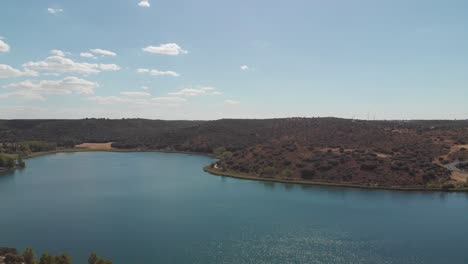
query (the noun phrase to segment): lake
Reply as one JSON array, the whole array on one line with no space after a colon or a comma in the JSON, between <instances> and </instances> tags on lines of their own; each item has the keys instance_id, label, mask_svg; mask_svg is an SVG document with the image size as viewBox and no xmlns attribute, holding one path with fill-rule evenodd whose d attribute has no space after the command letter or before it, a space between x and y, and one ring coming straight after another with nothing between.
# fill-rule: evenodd
<instances>
[{"instance_id":1,"label":"lake","mask_svg":"<svg viewBox=\"0 0 468 264\"><path fill-rule=\"evenodd\" d=\"M58 253L67 252L73 257L74 263L86 263L90 252L95 251L101 256L112 259L115 264L142 263L362 263L468 263L468 193L426 193L309 186L251 181L215 176L203 172L202 168L215 160L211 158L195 155L156 153L125 153L89 152L55 154L27 160L27 168L11 173L0 175L0 246L31 247L38 252Z\"/></svg>"}]
</instances>

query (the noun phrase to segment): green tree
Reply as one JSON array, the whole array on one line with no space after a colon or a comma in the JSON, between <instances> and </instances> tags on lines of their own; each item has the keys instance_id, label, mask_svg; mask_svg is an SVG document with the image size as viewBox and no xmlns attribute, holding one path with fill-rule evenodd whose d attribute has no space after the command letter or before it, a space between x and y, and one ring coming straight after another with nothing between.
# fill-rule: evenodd
<instances>
[{"instance_id":1,"label":"green tree","mask_svg":"<svg viewBox=\"0 0 468 264\"><path fill-rule=\"evenodd\" d=\"M58 255L54 257L54 264L70 264L72 263L71 258L69 255L65 254L60 254L62 255Z\"/></svg>"},{"instance_id":2,"label":"green tree","mask_svg":"<svg viewBox=\"0 0 468 264\"><path fill-rule=\"evenodd\" d=\"M96 263L97 264L112 264L112 261L110 260L99 258Z\"/></svg>"},{"instance_id":3,"label":"green tree","mask_svg":"<svg viewBox=\"0 0 468 264\"><path fill-rule=\"evenodd\" d=\"M95 252L92 252L89 257L88 260L88 264L96 264L96 263L98 259L98 258Z\"/></svg>"},{"instance_id":4,"label":"green tree","mask_svg":"<svg viewBox=\"0 0 468 264\"><path fill-rule=\"evenodd\" d=\"M35 254L33 249L29 248L26 248L23 253L23 256L25 264L34 264L36 262L35 258Z\"/></svg>"},{"instance_id":5,"label":"green tree","mask_svg":"<svg viewBox=\"0 0 468 264\"><path fill-rule=\"evenodd\" d=\"M214 149L213 153L217 156L222 156L222 154L227 150L223 147L219 147L215 149Z\"/></svg>"},{"instance_id":6,"label":"green tree","mask_svg":"<svg viewBox=\"0 0 468 264\"><path fill-rule=\"evenodd\" d=\"M40 264L54 264L54 257L52 255L45 253L43 253L40 258L39 263Z\"/></svg>"},{"instance_id":7,"label":"green tree","mask_svg":"<svg viewBox=\"0 0 468 264\"><path fill-rule=\"evenodd\" d=\"M233 153L229 151L225 151L222 153L222 157L225 158L231 158L233 155Z\"/></svg>"},{"instance_id":8,"label":"green tree","mask_svg":"<svg viewBox=\"0 0 468 264\"><path fill-rule=\"evenodd\" d=\"M21 156L19 156L18 159L18 166L22 168L26 167L25 166L25 163Z\"/></svg>"},{"instance_id":9,"label":"green tree","mask_svg":"<svg viewBox=\"0 0 468 264\"><path fill-rule=\"evenodd\" d=\"M281 173L282 176L286 178L290 178L292 175L293 174L291 170L289 169L284 169Z\"/></svg>"},{"instance_id":10,"label":"green tree","mask_svg":"<svg viewBox=\"0 0 468 264\"><path fill-rule=\"evenodd\" d=\"M6 167L12 169L10 168L14 168L16 165L16 163L14 159L10 157L7 157L6 161L7 163L6 162Z\"/></svg>"}]
</instances>

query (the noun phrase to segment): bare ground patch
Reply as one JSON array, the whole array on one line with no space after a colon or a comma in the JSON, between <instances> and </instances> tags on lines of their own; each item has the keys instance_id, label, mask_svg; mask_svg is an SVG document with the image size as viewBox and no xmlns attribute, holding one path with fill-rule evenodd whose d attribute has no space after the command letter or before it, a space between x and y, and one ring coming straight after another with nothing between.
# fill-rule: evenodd
<instances>
[{"instance_id":1,"label":"bare ground patch","mask_svg":"<svg viewBox=\"0 0 468 264\"><path fill-rule=\"evenodd\" d=\"M112 146L111 146L113 142L108 142L106 143L84 143L74 146L77 148L89 149L96 150L109 150L113 149Z\"/></svg>"}]
</instances>

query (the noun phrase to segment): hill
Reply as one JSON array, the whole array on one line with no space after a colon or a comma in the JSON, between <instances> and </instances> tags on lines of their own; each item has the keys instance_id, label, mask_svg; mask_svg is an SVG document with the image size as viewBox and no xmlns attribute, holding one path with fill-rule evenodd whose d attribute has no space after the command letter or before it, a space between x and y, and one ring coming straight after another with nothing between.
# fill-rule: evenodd
<instances>
[{"instance_id":1,"label":"hill","mask_svg":"<svg viewBox=\"0 0 468 264\"><path fill-rule=\"evenodd\" d=\"M345 183L376 187L450 187L463 185L464 175L454 180L453 173L444 165L468 159L464 146L468 143L468 121L421 120L407 121L368 121L331 118L286 118L257 120L226 119L211 121L174 121L131 119L112 120L106 119L62 120L0 120L0 142L10 144L31 141L54 143L59 147L70 147L86 142L112 142L112 148L124 149L178 151L187 151L207 154L215 152L221 159L211 167L221 174L241 173L260 178L293 181L302 181L336 183Z\"/></svg>"}]
</instances>

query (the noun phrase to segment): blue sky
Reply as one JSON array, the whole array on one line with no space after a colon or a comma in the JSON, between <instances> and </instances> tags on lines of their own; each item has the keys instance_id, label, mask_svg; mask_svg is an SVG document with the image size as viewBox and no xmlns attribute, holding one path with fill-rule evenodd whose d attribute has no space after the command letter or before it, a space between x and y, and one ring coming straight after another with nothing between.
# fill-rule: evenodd
<instances>
[{"instance_id":1,"label":"blue sky","mask_svg":"<svg viewBox=\"0 0 468 264\"><path fill-rule=\"evenodd\" d=\"M291 0L286 1L248 0L227 1L223 0L98 0L1 0L0 8L0 118L32 118L137 117L157 119L197 119L335 116L347 118L406 119L468 119L468 1L376 0L345 1Z\"/></svg>"}]
</instances>

